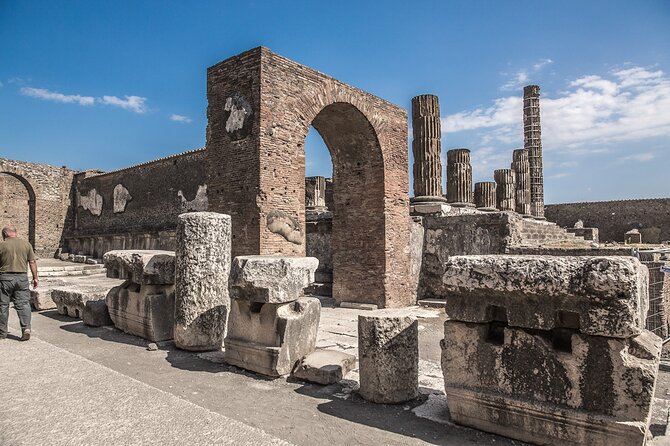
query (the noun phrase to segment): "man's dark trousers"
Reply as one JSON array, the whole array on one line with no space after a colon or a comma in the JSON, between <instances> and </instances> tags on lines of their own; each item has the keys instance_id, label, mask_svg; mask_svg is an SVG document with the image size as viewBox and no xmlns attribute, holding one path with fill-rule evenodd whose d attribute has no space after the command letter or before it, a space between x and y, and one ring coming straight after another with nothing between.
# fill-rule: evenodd
<instances>
[{"instance_id":1,"label":"man's dark trousers","mask_svg":"<svg viewBox=\"0 0 670 446\"><path fill-rule=\"evenodd\" d=\"M26 273L0 273L0 337L6 337L8 330L9 304L13 302L18 315L22 331L30 327L31 320L30 294L28 277Z\"/></svg>"}]
</instances>

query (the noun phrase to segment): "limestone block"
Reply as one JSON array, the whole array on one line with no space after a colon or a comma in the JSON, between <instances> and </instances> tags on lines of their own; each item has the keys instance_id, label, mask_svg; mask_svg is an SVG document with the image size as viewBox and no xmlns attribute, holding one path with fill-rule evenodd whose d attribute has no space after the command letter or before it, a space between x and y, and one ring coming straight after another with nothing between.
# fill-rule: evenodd
<instances>
[{"instance_id":1,"label":"limestone block","mask_svg":"<svg viewBox=\"0 0 670 446\"><path fill-rule=\"evenodd\" d=\"M446 320L442 356L442 366L449 409L452 419L457 423L536 444L622 446L645 444L661 349L661 339L647 331L626 339L591 336L570 332L541 332L491 324L473 324Z\"/></svg>"},{"instance_id":2,"label":"limestone block","mask_svg":"<svg viewBox=\"0 0 670 446\"><path fill-rule=\"evenodd\" d=\"M293 377L306 381L324 385L334 384L340 381L355 367L357 357L343 352L323 349L325 350L318 350L301 359L293 372Z\"/></svg>"},{"instance_id":3,"label":"limestone block","mask_svg":"<svg viewBox=\"0 0 670 446\"><path fill-rule=\"evenodd\" d=\"M172 339L174 326L174 285L140 285L127 280L123 285L111 289L106 297L106 302L110 316L116 327L125 332L156 342Z\"/></svg>"},{"instance_id":4,"label":"limestone block","mask_svg":"<svg viewBox=\"0 0 670 446\"><path fill-rule=\"evenodd\" d=\"M254 256L238 256L233 260L230 279L230 286L231 298L238 299L243 299L254 302L273 303L281 303L293 301L301 297L305 288L314 281L314 274L318 266L318 259L311 257Z\"/></svg>"},{"instance_id":5,"label":"limestone block","mask_svg":"<svg viewBox=\"0 0 670 446\"><path fill-rule=\"evenodd\" d=\"M227 363L268 376L275 377L289 375L299 360L314 351L316 342L321 307L319 299L304 297L292 302L275 304L271 303L252 302L241 299L232 299L227 334L224 342L225 346L224 356Z\"/></svg>"},{"instance_id":6,"label":"limestone block","mask_svg":"<svg viewBox=\"0 0 670 446\"><path fill-rule=\"evenodd\" d=\"M40 283L38 288L31 290L31 296L30 300L31 306L38 311L54 309L58 307L51 297L53 289L52 286L66 285L64 281L56 281L52 283L50 282L48 286L43 283Z\"/></svg>"},{"instance_id":7,"label":"limestone block","mask_svg":"<svg viewBox=\"0 0 670 446\"><path fill-rule=\"evenodd\" d=\"M634 257L576 257L486 255L482 256L454 256L446 261L443 281L446 291L446 311L451 319L465 322L484 323L502 320L511 326L543 330L558 328L575 329L585 334L624 338L637 335L644 329L649 302L648 295L648 270Z\"/></svg>"},{"instance_id":8,"label":"limestone block","mask_svg":"<svg viewBox=\"0 0 670 446\"><path fill-rule=\"evenodd\" d=\"M231 259L231 218L227 215L209 212L182 213L178 218L177 234L174 336L176 346L182 349L198 351L221 349L225 334L226 324L230 302L228 287Z\"/></svg>"},{"instance_id":9,"label":"limestone block","mask_svg":"<svg viewBox=\"0 0 670 446\"><path fill-rule=\"evenodd\" d=\"M132 282L138 284L169 285L175 283L175 254L171 251L149 250L115 250L105 253L103 259L107 272L107 277L123 279L128 279Z\"/></svg>"},{"instance_id":10,"label":"limestone block","mask_svg":"<svg viewBox=\"0 0 670 446\"><path fill-rule=\"evenodd\" d=\"M96 327L113 325L113 321L111 319L107 307L106 302L103 298L102 300L92 300L86 302L82 315L82 320L85 325Z\"/></svg>"},{"instance_id":11,"label":"limestone block","mask_svg":"<svg viewBox=\"0 0 670 446\"><path fill-rule=\"evenodd\" d=\"M75 255L74 258L74 262L77 263L85 263L87 259L88 258L84 255Z\"/></svg>"},{"instance_id":12,"label":"limestone block","mask_svg":"<svg viewBox=\"0 0 670 446\"><path fill-rule=\"evenodd\" d=\"M59 259L62 261L68 261L69 259L69 253L62 253L59 255Z\"/></svg>"},{"instance_id":13,"label":"limestone block","mask_svg":"<svg viewBox=\"0 0 670 446\"><path fill-rule=\"evenodd\" d=\"M66 315L76 318L81 318L85 310L86 303L89 301L104 300L107 292L98 288L94 289L88 289L85 287L65 287L63 288L54 288L50 296L56 305L59 314Z\"/></svg>"},{"instance_id":14,"label":"limestone block","mask_svg":"<svg viewBox=\"0 0 670 446\"><path fill-rule=\"evenodd\" d=\"M368 315L358 315L358 324L359 370L360 378L360 395L370 402L391 404L404 402L415 398L418 394L418 320L412 316L400 316L388 311L380 310Z\"/></svg>"}]
</instances>

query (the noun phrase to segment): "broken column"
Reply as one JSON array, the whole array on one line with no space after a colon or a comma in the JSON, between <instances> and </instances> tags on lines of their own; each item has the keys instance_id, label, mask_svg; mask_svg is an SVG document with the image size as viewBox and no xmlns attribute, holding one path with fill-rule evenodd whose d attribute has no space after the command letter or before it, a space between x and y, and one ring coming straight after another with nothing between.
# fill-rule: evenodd
<instances>
[{"instance_id":1,"label":"broken column","mask_svg":"<svg viewBox=\"0 0 670 446\"><path fill-rule=\"evenodd\" d=\"M496 184L496 197L497 208L501 211L515 211L516 207L515 192L516 184L514 171L511 169L499 169L494 171L494 177Z\"/></svg>"},{"instance_id":2,"label":"broken column","mask_svg":"<svg viewBox=\"0 0 670 446\"><path fill-rule=\"evenodd\" d=\"M648 271L635 257L567 257L488 255L484 256L454 256L447 261L443 281L447 292L445 334L442 344L442 365L448 404L452 419L458 423L535 444L620 446L627 445L643 445L647 436L661 349L661 339L643 328L648 306Z\"/></svg>"},{"instance_id":3,"label":"broken column","mask_svg":"<svg viewBox=\"0 0 670 446\"><path fill-rule=\"evenodd\" d=\"M130 250L108 251L103 258L108 277L113 278L126 279L123 284L110 290L106 297L109 314L115 326L121 330L154 342L172 339L174 331L175 254L171 251Z\"/></svg>"},{"instance_id":4,"label":"broken column","mask_svg":"<svg viewBox=\"0 0 670 446\"><path fill-rule=\"evenodd\" d=\"M524 148L528 150L530 177L530 189L531 213L534 218L544 219L543 165L541 138L540 109L539 103L540 91L540 87L536 85L529 85L524 87L523 108L524 136Z\"/></svg>"},{"instance_id":5,"label":"broken column","mask_svg":"<svg viewBox=\"0 0 670 446\"><path fill-rule=\"evenodd\" d=\"M497 210L496 197L496 182L477 182L474 186L474 200L476 208L483 211L493 211Z\"/></svg>"},{"instance_id":6,"label":"broken column","mask_svg":"<svg viewBox=\"0 0 670 446\"><path fill-rule=\"evenodd\" d=\"M233 260L230 279L231 307L225 344L225 359L227 363L271 377L276 377L289 374L300 359L314 351L321 309L320 300L304 296L303 291L314 279L314 273L318 265L318 259L310 257L251 256L239 256Z\"/></svg>"},{"instance_id":7,"label":"broken column","mask_svg":"<svg viewBox=\"0 0 670 446\"><path fill-rule=\"evenodd\" d=\"M231 256L231 219L228 215L210 212L194 212L179 215L177 226L176 272L174 332L175 345L181 349L196 351L220 350L222 346L230 303L228 288L228 279L230 272Z\"/></svg>"},{"instance_id":8,"label":"broken column","mask_svg":"<svg viewBox=\"0 0 670 446\"><path fill-rule=\"evenodd\" d=\"M413 316L397 316L387 310L380 310L369 315L358 315L358 333L360 388L360 395L366 400L377 403L392 404L405 402L418 397L418 320Z\"/></svg>"},{"instance_id":9,"label":"broken column","mask_svg":"<svg viewBox=\"0 0 670 446\"><path fill-rule=\"evenodd\" d=\"M412 126L413 132L412 151L414 160L413 164L414 194L413 202L441 203L445 201L442 195L441 135L440 113L438 97L433 95L421 95L412 98Z\"/></svg>"},{"instance_id":10,"label":"broken column","mask_svg":"<svg viewBox=\"0 0 670 446\"><path fill-rule=\"evenodd\" d=\"M461 148L447 151L447 200L452 206L469 207L474 206L473 202L472 181L472 169L470 161L470 149Z\"/></svg>"},{"instance_id":11,"label":"broken column","mask_svg":"<svg viewBox=\"0 0 670 446\"><path fill-rule=\"evenodd\" d=\"M322 176L305 177L305 206L307 210L326 211L326 178Z\"/></svg>"},{"instance_id":12,"label":"broken column","mask_svg":"<svg viewBox=\"0 0 670 446\"><path fill-rule=\"evenodd\" d=\"M516 203L515 208L518 213L524 216L531 216L530 185L530 166L528 158L528 151L525 149L518 149L513 151L513 160L511 167L515 174L516 185L515 192L515 199Z\"/></svg>"}]
</instances>

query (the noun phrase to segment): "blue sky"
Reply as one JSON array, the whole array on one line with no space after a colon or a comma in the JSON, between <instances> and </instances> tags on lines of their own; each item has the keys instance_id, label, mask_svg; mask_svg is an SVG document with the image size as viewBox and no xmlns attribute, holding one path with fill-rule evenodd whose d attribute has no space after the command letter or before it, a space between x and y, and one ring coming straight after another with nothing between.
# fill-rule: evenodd
<instances>
[{"instance_id":1,"label":"blue sky","mask_svg":"<svg viewBox=\"0 0 670 446\"><path fill-rule=\"evenodd\" d=\"M241 51L260 45L407 108L416 94L431 93L439 96L443 121L443 151L458 147L471 148L475 181L491 180L493 169L509 167L512 150L522 146L521 113L522 86L533 82L541 85L546 202L561 202L670 196L670 1L618 1L338 1L171 2L155 1L0 1L0 157L70 166L75 169L99 168L109 170L203 146L206 126L206 68ZM331 168L327 151L313 131L307 141L308 175L329 175Z\"/></svg>"}]
</instances>

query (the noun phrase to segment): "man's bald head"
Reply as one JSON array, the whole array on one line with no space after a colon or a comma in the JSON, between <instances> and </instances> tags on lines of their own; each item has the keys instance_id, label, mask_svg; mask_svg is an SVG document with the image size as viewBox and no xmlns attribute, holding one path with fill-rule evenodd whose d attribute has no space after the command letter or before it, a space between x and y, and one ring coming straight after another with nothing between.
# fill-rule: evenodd
<instances>
[{"instance_id":1,"label":"man's bald head","mask_svg":"<svg viewBox=\"0 0 670 446\"><path fill-rule=\"evenodd\" d=\"M3 239L7 238L16 237L17 235L17 231L16 227L12 226L5 226L2 230L2 235Z\"/></svg>"}]
</instances>

